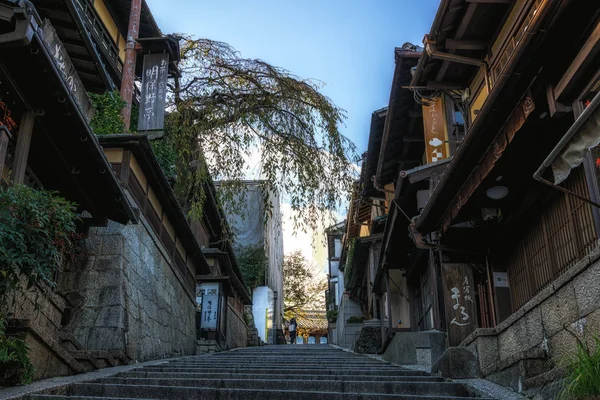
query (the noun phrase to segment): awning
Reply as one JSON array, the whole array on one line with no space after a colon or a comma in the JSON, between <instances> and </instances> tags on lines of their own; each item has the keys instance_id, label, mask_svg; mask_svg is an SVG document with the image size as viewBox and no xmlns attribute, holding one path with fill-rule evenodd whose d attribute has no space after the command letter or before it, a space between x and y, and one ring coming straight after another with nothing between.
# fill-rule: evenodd
<instances>
[{"instance_id":1,"label":"awning","mask_svg":"<svg viewBox=\"0 0 600 400\"><path fill-rule=\"evenodd\" d=\"M592 148L600 145L600 97L597 93L593 100L574 123L544 162L534 176L539 177L550 165L553 173L554 184L559 184L567 179L570 174L571 170L577 167L581 164Z\"/></svg>"}]
</instances>

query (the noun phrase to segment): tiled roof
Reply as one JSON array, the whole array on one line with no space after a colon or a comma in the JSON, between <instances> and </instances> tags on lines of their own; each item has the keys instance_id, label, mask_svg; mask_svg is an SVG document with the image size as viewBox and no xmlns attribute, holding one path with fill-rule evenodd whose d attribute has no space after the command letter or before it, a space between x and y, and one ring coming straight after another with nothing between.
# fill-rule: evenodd
<instances>
[{"instance_id":1,"label":"tiled roof","mask_svg":"<svg viewBox=\"0 0 600 400\"><path fill-rule=\"evenodd\" d=\"M301 311L295 316L298 324L298 328L306 329L311 330L328 330L328 324L325 311L307 310L309 311Z\"/></svg>"}]
</instances>

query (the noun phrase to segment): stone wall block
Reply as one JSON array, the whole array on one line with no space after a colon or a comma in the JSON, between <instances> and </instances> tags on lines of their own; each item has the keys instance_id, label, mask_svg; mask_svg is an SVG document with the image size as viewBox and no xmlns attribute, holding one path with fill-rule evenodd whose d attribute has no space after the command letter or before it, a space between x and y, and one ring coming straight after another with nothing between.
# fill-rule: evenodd
<instances>
[{"instance_id":1,"label":"stone wall block","mask_svg":"<svg viewBox=\"0 0 600 400\"><path fill-rule=\"evenodd\" d=\"M107 327L125 328L124 322L125 314L124 308L121 306L109 306L111 307L106 307L99 310L96 320L96 326Z\"/></svg>"},{"instance_id":2,"label":"stone wall block","mask_svg":"<svg viewBox=\"0 0 600 400\"><path fill-rule=\"evenodd\" d=\"M120 285L109 285L101 287L103 288L100 290L99 299L99 305L106 306L119 306L124 304L124 297Z\"/></svg>"},{"instance_id":3,"label":"stone wall block","mask_svg":"<svg viewBox=\"0 0 600 400\"><path fill-rule=\"evenodd\" d=\"M116 271L120 273L122 266L122 257L119 255L103 255L97 257L94 259L93 268L96 271Z\"/></svg>"},{"instance_id":4,"label":"stone wall block","mask_svg":"<svg viewBox=\"0 0 600 400\"><path fill-rule=\"evenodd\" d=\"M116 350L123 350L125 347L125 332L123 328L113 327L94 327L89 330L87 341L87 345L89 349Z\"/></svg>"},{"instance_id":5,"label":"stone wall block","mask_svg":"<svg viewBox=\"0 0 600 400\"><path fill-rule=\"evenodd\" d=\"M97 235L91 235L84 239L83 240L84 245L89 255L94 255L101 254L102 237Z\"/></svg>"},{"instance_id":6,"label":"stone wall block","mask_svg":"<svg viewBox=\"0 0 600 400\"><path fill-rule=\"evenodd\" d=\"M549 339L548 347L553 360L557 363L559 363L567 357L577 351L577 338L573 333L563 329Z\"/></svg>"},{"instance_id":7,"label":"stone wall block","mask_svg":"<svg viewBox=\"0 0 600 400\"><path fill-rule=\"evenodd\" d=\"M573 283L575 291L580 316L585 316L600 307L600 281L600 261L591 266L574 279Z\"/></svg>"},{"instance_id":8,"label":"stone wall block","mask_svg":"<svg viewBox=\"0 0 600 400\"><path fill-rule=\"evenodd\" d=\"M118 234L119 235L114 235L106 236L102 237L101 254L105 256L108 255L122 255L124 251L123 246L123 239L122 235Z\"/></svg>"},{"instance_id":9,"label":"stone wall block","mask_svg":"<svg viewBox=\"0 0 600 400\"><path fill-rule=\"evenodd\" d=\"M477 353L479 360L480 369L483 370L487 367L494 364L498 361L498 346L498 338L495 336L482 336L477 339L476 344Z\"/></svg>"},{"instance_id":10,"label":"stone wall block","mask_svg":"<svg viewBox=\"0 0 600 400\"><path fill-rule=\"evenodd\" d=\"M575 294L575 289L573 284L569 283L544 302L541 306L541 312L545 329L548 336L552 336L564 328L563 327L565 323L570 323L578 318L579 314L578 305Z\"/></svg>"},{"instance_id":11,"label":"stone wall block","mask_svg":"<svg viewBox=\"0 0 600 400\"><path fill-rule=\"evenodd\" d=\"M530 349L542 343L544 339L544 333L541 312L541 308L539 307L529 312L522 318L509 327L498 336L499 350L500 360L504 359L518 352Z\"/></svg>"}]
</instances>

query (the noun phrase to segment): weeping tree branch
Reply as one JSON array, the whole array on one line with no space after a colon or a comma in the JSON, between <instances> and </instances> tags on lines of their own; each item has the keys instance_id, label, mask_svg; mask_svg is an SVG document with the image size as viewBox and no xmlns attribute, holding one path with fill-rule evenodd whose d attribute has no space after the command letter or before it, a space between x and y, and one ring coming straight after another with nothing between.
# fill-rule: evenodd
<instances>
[{"instance_id":1,"label":"weeping tree branch","mask_svg":"<svg viewBox=\"0 0 600 400\"><path fill-rule=\"evenodd\" d=\"M166 128L168 145L176 150L177 156L175 160L176 182L175 191L180 202L192 217L199 217L205 197L201 181L209 176L229 182L220 193L225 204L230 204L240 197L235 195L242 186L241 181L248 178L247 171L259 168L265 191L278 193L290 204L295 216L294 229L316 228L320 218L346 200L350 191L353 171L351 162L356 159L355 146L338 131L345 118L345 113L320 92L321 84L315 81L300 79L289 72L260 60L242 58L229 44L203 39L181 37L182 62L180 66L182 75L169 84L170 102ZM259 165L251 165L250 157L258 153Z\"/></svg>"}]
</instances>

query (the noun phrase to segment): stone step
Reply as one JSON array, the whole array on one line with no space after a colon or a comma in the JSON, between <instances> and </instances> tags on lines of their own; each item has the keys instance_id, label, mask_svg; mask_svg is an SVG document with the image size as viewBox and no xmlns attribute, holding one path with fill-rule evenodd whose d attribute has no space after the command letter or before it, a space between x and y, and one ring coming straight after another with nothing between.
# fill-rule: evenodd
<instances>
[{"instance_id":1,"label":"stone step","mask_svg":"<svg viewBox=\"0 0 600 400\"><path fill-rule=\"evenodd\" d=\"M69 395L83 397L96 397L131 398L174 400L186 399L211 400L245 400L250 399L273 400L304 400L308 397L331 400L356 400L379 399L413 400L418 399L440 400L453 399L458 400L469 399L470 397L461 396L428 394L423 392L415 395L405 394L348 393L298 390L274 390L252 389L208 388L172 386L142 386L103 384L73 384L69 390ZM33 396L31 400L51 400L46 397L40 396Z\"/></svg>"},{"instance_id":2,"label":"stone step","mask_svg":"<svg viewBox=\"0 0 600 400\"><path fill-rule=\"evenodd\" d=\"M370 375L364 376L355 374L339 375L329 374L331 375L300 375L296 374L292 375L281 374L237 373L214 373L210 372L202 373L178 373L156 372L144 372L142 369L137 371L119 373L117 377L132 378L177 378L200 379L208 378L217 379L230 379L234 378L245 379L251 379L268 378L286 380L289 382L294 382L298 380L351 380L357 381L366 380L401 382L407 381L414 382L428 381L435 382L442 382L446 379L435 376L413 376L377 375Z\"/></svg>"},{"instance_id":3,"label":"stone step","mask_svg":"<svg viewBox=\"0 0 600 400\"><path fill-rule=\"evenodd\" d=\"M258 360L246 360L242 361L234 360L212 361L195 362L172 362L164 365L171 367L179 367L183 368L193 366L197 367L216 366L266 366L280 367L282 365L290 365L289 360L281 361L278 362L269 360L262 361ZM295 360L292 364L306 366L322 366L339 367L348 366L349 363L345 362L325 362L318 360L311 360L301 361ZM367 368L376 366L402 368L393 364L377 362L361 362L351 362L352 366L359 368L365 367Z\"/></svg>"},{"instance_id":4,"label":"stone step","mask_svg":"<svg viewBox=\"0 0 600 400\"><path fill-rule=\"evenodd\" d=\"M182 373L189 372L194 372L199 373L204 372L223 373L232 372L247 373L258 372L270 374L340 374L375 375L413 376L424 376L429 375L425 372L421 371L405 370L399 368L395 368L357 369L351 367L345 368L311 368L309 369L300 367L270 368L246 368L242 367L234 368L180 368L158 367L148 367L143 369L147 371L164 372L178 372Z\"/></svg>"},{"instance_id":5,"label":"stone step","mask_svg":"<svg viewBox=\"0 0 600 400\"><path fill-rule=\"evenodd\" d=\"M462 384L450 382L397 382L389 381L385 382L375 381L307 380L299 380L275 379L266 377L262 379L241 379L236 377L235 379L196 379L174 378L109 378L103 379L99 383L109 385L126 385L138 387L143 386L168 386L214 388L243 389L278 390L288 390L293 382L294 390L300 390L310 392L330 392L372 394L420 394L466 396L470 394Z\"/></svg>"}]
</instances>

